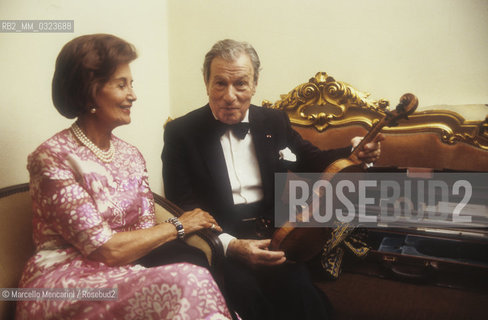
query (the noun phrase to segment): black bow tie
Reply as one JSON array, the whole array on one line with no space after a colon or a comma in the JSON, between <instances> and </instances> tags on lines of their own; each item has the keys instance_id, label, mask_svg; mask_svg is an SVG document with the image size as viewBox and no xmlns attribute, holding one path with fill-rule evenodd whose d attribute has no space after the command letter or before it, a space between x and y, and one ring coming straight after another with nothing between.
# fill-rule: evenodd
<instances>
[{"instance_id":1,"label":"black bow tie","mask_svg":"<svg viewBox=\"0 0 488 320\"><path fill-rule=\"evenodd\" d=\"M222 126L222 130L223 128L222 135L226 130L231 130L234 134L234 135L240 139L244 139L247 134L249 131L250 127L248 122L241 122L239 123L230 125L224 124Z\"/></svg>"}]
</instances>

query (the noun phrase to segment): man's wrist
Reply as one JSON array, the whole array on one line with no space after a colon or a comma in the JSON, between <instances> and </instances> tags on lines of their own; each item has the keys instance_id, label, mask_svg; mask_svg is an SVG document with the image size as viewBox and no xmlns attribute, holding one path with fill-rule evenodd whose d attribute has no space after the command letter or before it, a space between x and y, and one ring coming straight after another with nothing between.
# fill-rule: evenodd
<instances>
[{"instance_id":1,"label":"man's wrist","mask_svg":"<svg viewBox=\"0 0 488 320\"><path fill-rule=\"evenodd\" d=\"M218 236L223 246L224 256L227 256L228 248L229 244L233 241L232 240L236 239L235 237L227 233L223 233Z\"/></svg>"}]
</instances>

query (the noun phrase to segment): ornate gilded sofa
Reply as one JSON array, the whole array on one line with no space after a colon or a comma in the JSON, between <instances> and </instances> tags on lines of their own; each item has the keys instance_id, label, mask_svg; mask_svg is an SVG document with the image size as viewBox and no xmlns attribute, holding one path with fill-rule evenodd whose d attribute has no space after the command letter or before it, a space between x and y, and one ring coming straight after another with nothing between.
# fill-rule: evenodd
<instances>
[{"instance_id":1,"label":"ornate gilded sofa","mask_svg":"<svg viewBox=\"0 0 488 320\"><path fill-rule=\"evenodd\" d=\"M16 288L27 259L34 253L34 245L32 239L32 222L31 201L28 184L21 184L0 189L0 288ZM189 244L202 249L205 253L211 265L215 266L217 261L222 258L223 252L222 245L218 239L212 232L201 231L196 234L187 237L186 240ZM158 222L163 221L172 216L178 216L182 213L180 209L166 199L154 193L156 216ZM0 319L14 319L15 303L10 301L0 301Z\"/></svg>"}]
</instances>

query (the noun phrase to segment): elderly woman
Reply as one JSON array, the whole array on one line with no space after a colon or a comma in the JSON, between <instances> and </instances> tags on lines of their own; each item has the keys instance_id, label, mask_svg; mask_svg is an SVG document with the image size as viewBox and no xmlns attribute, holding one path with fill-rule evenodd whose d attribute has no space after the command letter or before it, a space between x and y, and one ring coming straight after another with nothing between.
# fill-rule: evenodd
<instances>
[{"instance_id":1,"label":"elderly woman","mask_svg":"<svg viewBox=\"0 0 488 320\"><path fill-rule=\"evenodd\" d=\"M136 98L132 85L133 81L129 64L137 56L133 46L120 38L104 33L77 37L65 45L58 56L52 84L53 102L58 111L67 118L77 118L71 127L58 133L39 146L28 158L31 194L33 201L33 222L36 253L27 263L19 287L28 288L117 288L118 298L113 300L78 300L72 299L20 301L17 306L17 318L22 319L208 319L226 319L231 317L221 293L208 270L194 264L182 262L149 268L137 263L141 258L157 250L158 263L189 260L166 255L186 251L184 242L176 239L204 228L221 229L209 214L201 210L186 211L180 218L155 225L154 205L143 157L137 149L111 134L114 128L130 123L132 106Z\"/></svg>"}]
</instances>

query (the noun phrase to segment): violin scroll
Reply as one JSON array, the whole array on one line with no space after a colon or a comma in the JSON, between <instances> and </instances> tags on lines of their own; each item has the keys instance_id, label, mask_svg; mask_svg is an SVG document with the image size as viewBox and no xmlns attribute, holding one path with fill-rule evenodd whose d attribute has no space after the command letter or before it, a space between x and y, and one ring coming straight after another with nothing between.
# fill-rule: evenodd
<instances>
[{"instance_id":1,"label":"violin scroll","mask_svg":"<svg viewBox=\"0 0 488 320\"><path fill-rule=\"evenodd\" d=\"M413 113L416 109L418 105L418 98L414 95L410 93L406 93L401 96L399 103L396 107L394 111L387 111L387 116L386 118L387 122L386 126L393 126L397 125L397 121L401 119L408 119L408 116Z\"/></svg>"}]
</instances>

